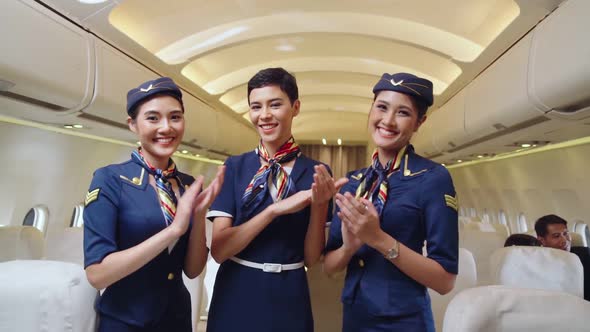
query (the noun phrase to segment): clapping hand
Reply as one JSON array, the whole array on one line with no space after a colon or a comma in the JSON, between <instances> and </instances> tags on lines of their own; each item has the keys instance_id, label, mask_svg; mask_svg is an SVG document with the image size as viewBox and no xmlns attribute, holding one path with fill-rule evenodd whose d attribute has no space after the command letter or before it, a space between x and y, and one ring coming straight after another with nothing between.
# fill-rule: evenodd
<instances>
[{"instance_id":1,"label":"clapping hand","mask_svg":"<svg viewBox=\"0 0 590 332\"><path fill-rule=\"evenodd\" d=\"M346 229L359 240L370 245L378 238L379 232L382 232L379 221L379 216L373 204L364 198L356 198L348 192L343 195L338 193L336 196L336 203L340 209L338 215L343 224Z\"/></svg>"},{"instance_id":2,"label":"clapping hand","mask_svg":"<svg viewBox=\"0 0 590 332\"><path fill-rule=\"evenodd\" d=\"M348 182L348 178L341 178L335 181L328 171L325 166L320 164L315 166L314 167L315 172L313 176L314 182L311 189L312 191L312 204L324 204L334 197L334 196L340 189L344 184Z\"/></svg>"}]
</instances>

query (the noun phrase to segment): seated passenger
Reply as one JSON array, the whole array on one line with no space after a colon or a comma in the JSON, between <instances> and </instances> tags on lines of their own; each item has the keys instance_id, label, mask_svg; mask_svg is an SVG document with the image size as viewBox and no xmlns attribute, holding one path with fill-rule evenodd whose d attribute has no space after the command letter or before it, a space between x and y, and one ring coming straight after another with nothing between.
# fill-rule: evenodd
<instances>
[{"instance_id":1,"label":"seated passenger","mask_svg":"<svg viewBox=\"0 0 590 332\"><path fill-rule=\"evenodd\" d=\"M552 215L547 215L540 218L535 222L535 231L537 235L537 239L541 242L542 246L570 251L571 245L571 238L567 226L567 221L556 215L550 214Z\"/></svg>"},{"instance_id":2,"label":"seated passenger","mask_svg":"<svg viewBox=\"0 0 590 332\"><path fill-rule=\"evenodd\" d=\"M544 247L549 247L569 251L577 255L580 259L582 263L584 271L584 299L590 301L590 253L587 247L571 247L571 238L567 226L567 221L556 215L551 214L542 217L537 220L535 224L535 229L538 239Z\"/></svg>"},{"instance_id":3,"label":"seated passenger","mask_svg":"<svg viewBox=\"0 0 590 332\"><path fill-rule=\"evenodd\" d=\"M541 246L541 242L536 238L533 236L526 234L511 234L506 240L504 244L504 247L513 246Z\"/></svg>"}]
</instances>

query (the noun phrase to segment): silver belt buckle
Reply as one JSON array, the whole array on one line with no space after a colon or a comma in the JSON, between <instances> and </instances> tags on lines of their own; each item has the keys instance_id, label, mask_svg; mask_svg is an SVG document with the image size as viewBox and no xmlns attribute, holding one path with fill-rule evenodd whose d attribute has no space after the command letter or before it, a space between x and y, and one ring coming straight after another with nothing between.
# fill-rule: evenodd
<instances>
[{"instance_id":1,"label":"silver belt buckle","mask_svg":"<svg viewBox=\"0 0 590 332\"><path fill-rule=\"evenodd\" d=\"M274 273L278 273L282 272L282 265L280 264L268 263L264 263L263 266L263 271L265 272Z\"/></svg>"}]
</instances>

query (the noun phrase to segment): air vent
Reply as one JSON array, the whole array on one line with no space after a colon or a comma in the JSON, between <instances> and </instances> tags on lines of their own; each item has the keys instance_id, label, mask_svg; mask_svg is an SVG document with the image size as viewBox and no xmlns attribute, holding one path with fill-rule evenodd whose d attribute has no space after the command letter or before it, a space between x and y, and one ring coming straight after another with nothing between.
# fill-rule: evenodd
<instances>
[{"instance_id":1,"label":"air vent","mask_svg":"<svg viewBox=\"0 0 590 332\"><path fill-rule=\"evenodd\" d=\"M466 148L489 140L515 132L519 130L527 128L538 124L550 120L550 119L544 116L539 116L529 120L519 123L511 127L491 134L469 142L448 151L450 153L452 153Z\"/></svg>"},{"instance_id":2,"label":"air vent","mask_svg":"<svg viewBox=\"0 0 590 332\"><path fill-rule=\"evenodd\" d=\"M493 127L497 130L504 130L508 128L502 124L498 123L494 124Z\"/></svg>"},{"instance_id":3,"label":"air vent","mask_svg":"<svg viewBox=\"0 0 590 332\"><path fill-rule=\"evenodd\" d=\"M8 81L0 79L0 91L7 91L11 89L15 86L15 83Z\"/></svg>"}]
</instances>

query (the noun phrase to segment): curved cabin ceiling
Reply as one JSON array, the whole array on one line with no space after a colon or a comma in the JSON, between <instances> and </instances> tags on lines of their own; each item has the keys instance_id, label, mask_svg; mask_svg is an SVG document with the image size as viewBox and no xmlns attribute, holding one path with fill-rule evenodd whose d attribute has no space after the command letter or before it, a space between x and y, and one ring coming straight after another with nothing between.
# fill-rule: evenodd
<instances>
[{"instance_id":1,"label":"curved cabin ceiling","mask_svg":"<svg viewBox=\"0 0 590 332\"><path fill-rule=\"evenodd\" d=\"M247 118L246 82L260 69L280 66L295 74L300 88L301 113L294 122L294 136L300 141L318 144L322 138L342 138L345 144L366 144L366 117L372 101L372 87L384 72L407 71L427 78L434 82L435 100L434 110L467 84L559 4L561 0L526 1L522 0L366 0L311 0L289 1L263 0L177 0L164 2L139 0L109 1L109 5L92 14L82 11L67 1L53 0L62 5L68 14L79 15L79 19L92 30L138 59L162 66L162 72L175 78L190 81L202 89L193 92L221 111L234 111L236 122Z\"/></svg>"}]
</instances>

